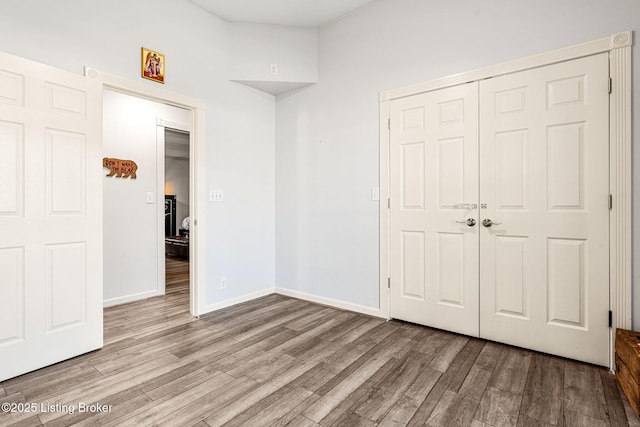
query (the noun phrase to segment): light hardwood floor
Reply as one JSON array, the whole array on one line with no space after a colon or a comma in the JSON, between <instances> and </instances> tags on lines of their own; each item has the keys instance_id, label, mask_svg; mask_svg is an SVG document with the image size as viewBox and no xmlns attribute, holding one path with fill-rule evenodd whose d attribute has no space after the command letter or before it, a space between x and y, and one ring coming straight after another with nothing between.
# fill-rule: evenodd
<instances>
[{"instance_id":1,"label":"light hardwood floor","mask_svg":"<svg viewBox=\"0 0 640 427\"><path fill-rule=\"evenodd\" d=\"M607 426L640 425L618 388L614 377L606 369L503 345L396 321L391 322L276 295L268 296L194 320L188 313L188 288L168 295L105 309L105 348L0 384L0 402L64 404L77 410L72 415L54 411L16 414L0 413L0 425L45 425L128 426L155 425L198 426L420 426ZM78 412L79 402L109 405L109 412Z\"/></svg>"}]
</instances>

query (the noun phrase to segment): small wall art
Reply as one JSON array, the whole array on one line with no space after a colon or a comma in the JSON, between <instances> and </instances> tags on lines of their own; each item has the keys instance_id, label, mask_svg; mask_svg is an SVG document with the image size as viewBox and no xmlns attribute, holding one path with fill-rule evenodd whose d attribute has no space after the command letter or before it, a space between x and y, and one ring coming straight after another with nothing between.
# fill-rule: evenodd
<instances>
[{"instance_id":1,"label":"small wall art","mask_svg":"<svg viewBox=\"0 0 640 427\"><path fill-rule=\"evenodd\" d=\"M164 84L165 74L165 55L160 53L143 47L142 50L142 77L148 79Z\"/></svg>"},{"instance_id":2,"label":"small wall art","mask_svg":"<svg viewBox=\"0 0 640 427\"><path fill-rule=\"evenodd\" d=\"M110 173L106 175L108 177L113 176L117 177L124 178L130 177L132 179L136 179L137 165L134 161L130 160L124 160L115 158L111 158L105 157L103 160L103 167L110 169Z\"/></svg>"}]
</instances>

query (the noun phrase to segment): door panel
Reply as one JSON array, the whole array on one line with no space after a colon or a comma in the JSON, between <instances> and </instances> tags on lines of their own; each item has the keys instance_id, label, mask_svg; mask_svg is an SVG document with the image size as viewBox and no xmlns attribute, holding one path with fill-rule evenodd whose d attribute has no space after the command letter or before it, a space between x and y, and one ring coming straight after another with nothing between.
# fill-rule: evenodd
<instances>
[{"instance_id":1,"label":"door panel","mask_svg":"<svg viewBox=\"0 0 640 427\"><path fill-rule=\"evenodd\" d=\"M0 52L0 191L0 295L0 381L102 347L102 186L101 85L96 81Z\"/></svg>"},{"instance_id":2,"label":"door panel","mask_svg":"<svg viewBox=\"0 0 640 427\"><path fill-rule=\"evenodd\" d=\"M425 233L420 231L401 231L401 258L400 275L401 279L400 284L400 290L402 298L424 301L426 296L426 290L425 273L426 269L425 258Z\"/></svg>"},{"instance_id":3,"label":"door panel","mask_svg":"<svg viewBox=\"0 0 640 427\"><path fill-rule=\"evenodd\" d=\"M609 242L608 179L608 56L604 54L486 80L480 83L480 201L488 206L480 212L481 220L488 218L500 224L481 228L480 329L482 337L602 365L608 364L608 324L609 296L608 277Z\"/></svg>"},{"instance_id":4,"label":"door panel","mask_svg":"<svg viewBox=\"0 0 640 427\"><path fill-rule=\"evenodd\" d=\"M86 208L86 135L63 131L46 129L46 184L46 199L48 215L84 215Z\"/></svg>"},{"instance_id":5,"label":"door panel","mask_svg":"<svg viewBox=\"0 0 640 427\"><path fill-rule=\"evenodd\" d=\"M477 82L395 101L391 107L391 226L391 313L392 317L476 336L478 332L478 238L477 227L455 222L477 217L477 207L465 209L461 204L477 204L478 197L477 174Z\"/></svg>"},{"instance_id":6,"label":"door panel","mask_svg":"<svg viewBox=\"0 0 640 427\"><path fill-rule=\"evenodd\" d=\"M4 314L0 323L0 345L4 344L7 345L12 342L24 339L24 295L25 291L24 274L24 247L16 248L0 248L0 270L3 276L3 296L0 300L0 312Z\"/></svg>"},{"instance_id":7,"label":"door panel","mask_svg":"<svg viewBox=\"0 0 640 427\"><path fill-rule=\"evenodd\" d=\"M524 130L515 130L513 131L500 132L495 135L495 146L496 161L497 165L495 178L496 182L496 208L502 210L526 210L529 198L528 193L529 186L528 175L528 133Z\"/></svg>"},{"instance_id":8,"label":"door panel","mask_svg":"<svg viewBox=\"0 0 640 427\"><path fill-rule=\"evenodd\" d=\"M529 310L528 301L528 296L529 290L523 273L525 268L525 263L529 256L528 251L528 242L527 238L516 236L496 236L495 241L496 258L495 267L495 285L496 291L495 308L496 312L506 316L514 317L527 318Z\"/></svg>"},{"instance_id":9,"label":"door panel","mask_svg":"<svg viewBox=\"0 0 640 427\"><path fill-rule=\"evenodd\" d=\"M452 233L438 232L437 250L438 260L437 273L438 271L437 284L438 295L435 299L439 304L459 307L464 309L465 303L464 275L465 261L465 238L464 233Z\"/></svg>"},{"instance_id":10,"label":"door panel","mask_svg":"<svg viewBox=\"0 0 640 427\"><path fill-rule=\"evenodd\" d=\"M20 216L23 212L23 165L24 149L23 138L24 130L22 124L3 121L0 121L0 217L15 216Z\"/></svg>"},{"instance_id":11,"label":"door panel","mask_svg":"<svg viewBox=\"0 0 640 427\"><path fill-rule=\"evenodd\" d=\"M83 241L78 243L52 244L46 245L47 259L46 265L47 271L47 288L46 292L47 298L46 306L47 310L47 332L52 332L67 327L86 323L86 290L87 286L86 275L86 245Z\"/></svg>"}]
</instances>

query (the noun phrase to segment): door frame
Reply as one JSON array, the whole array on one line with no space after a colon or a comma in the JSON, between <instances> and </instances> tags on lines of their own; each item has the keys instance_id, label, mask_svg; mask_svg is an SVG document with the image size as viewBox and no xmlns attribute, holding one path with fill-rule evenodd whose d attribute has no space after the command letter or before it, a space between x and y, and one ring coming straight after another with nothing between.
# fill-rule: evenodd
<instances>
[{"instance_id":1,"label":"door frame","mask_svg":"<svg viewBox=\"0 0 640 427\"><path fill-rule=\"evenodd\" d=\"M206 140L205 136L206 122L206 105L204 100L194 98L142 83L132 81L116 76L105 73L93 68L84 67L84 75L89 78L98 80L105 88L140 98L185 109L190 111L192 120L189 141L190 152L189 165L189 180L190 192L189 197L191 220L190 245L190 312L193 317L206 313L205 258L206 212L205 208L206 200L200 197L206 187Z\"/></svg>"},{"instance_id":2,"label":"door frame","mask_svg":"<svg viewBox=\"0 0 640 427\"><path fill-rule=\"evenodd\" d=\"M632 144L631 51L634 36L630 30L591 41L442 78L386 91L379 92L380 114L380 154L380 194L382 202L379 207L380 229L380 267L379 286L381 315L388 318L390 311L389 203L390 176L389 172L390 104L392 100L469 82L553 64L608 51L611 82L609 104L609 190L612 198L609 225L610 242L609 305L612 315L609 344L609 368L614 370L614 341L616 328L632 329L632 274L632 221L631 211L632 201L632 163L631 150Z\"/></svg>"}]
</instances>

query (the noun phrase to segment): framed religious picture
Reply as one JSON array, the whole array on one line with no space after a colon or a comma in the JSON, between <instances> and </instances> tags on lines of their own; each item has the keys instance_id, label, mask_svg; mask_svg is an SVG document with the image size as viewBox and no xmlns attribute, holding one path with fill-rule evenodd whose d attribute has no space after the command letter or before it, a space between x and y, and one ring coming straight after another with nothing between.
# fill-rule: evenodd
<instances>
[{"instance_id":1,"label":"framed religious picture","mask_svg":"<svg viewBox=\"0 0 640 427\"><path fill-rule=\"evenodd\" d=\"M143 47L142 50L142 77L148 79L164 84L165 68L165 55Z\"/></svg>"}]
</instances>

